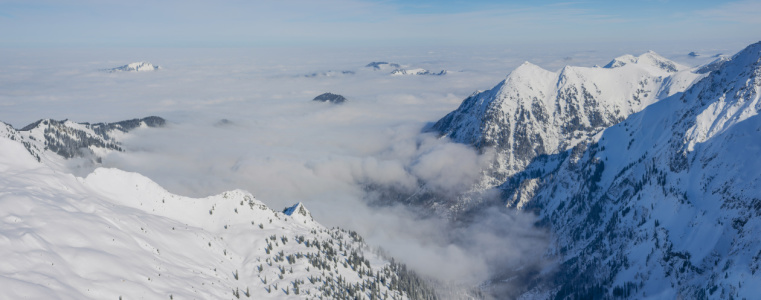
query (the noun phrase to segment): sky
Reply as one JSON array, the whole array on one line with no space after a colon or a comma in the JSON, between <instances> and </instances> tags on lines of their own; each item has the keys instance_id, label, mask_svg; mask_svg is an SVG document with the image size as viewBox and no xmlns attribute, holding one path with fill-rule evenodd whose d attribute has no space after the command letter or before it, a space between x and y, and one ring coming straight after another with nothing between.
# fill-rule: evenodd
<instances>
[{"instance_id":1,"label":"sky","mask_svg":"<svg viewBox=\"0 0 761 300\"><path fill-rule=\"evenodd\" d=\"M439 45L444 46L566 43L651 43L709 41L747 44L753 42L761 31L761 1L750 0L728 1L680 1L670 0L602 1L502 1L486 0L476 1L327 0L321 1L299 0L275 1L182 1L178 0L152 1L77 0L69 1L35 0L31 1L1 0L0 7L0 47L274 47L297 46L323 47Z\"/></svg>"}]
</instances>

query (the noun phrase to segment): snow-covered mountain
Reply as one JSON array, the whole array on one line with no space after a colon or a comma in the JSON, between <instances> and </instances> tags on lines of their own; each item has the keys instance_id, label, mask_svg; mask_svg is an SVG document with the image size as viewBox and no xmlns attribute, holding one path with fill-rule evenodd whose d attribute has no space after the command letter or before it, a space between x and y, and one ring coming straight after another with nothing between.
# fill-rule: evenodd
<instances>
[{"instance_id":1,"label":"snow-covered mountain","mask_svg":"<svg viewBox=\"0 0 761 300\"><path fill-rule=\"evenodd\" d=\"M113 68L106 69L107 72L136 72L155 71L161 69L161 67L152 64L148 62L143 61L141 62L135 62L125 65Z\"/></svg>"},{"instance_id":2,"label":"snow-covered mountain","mask_svg":"<svg viewBox=\"0 0 761 300\"><path fill-rule=\"evenodd\" d=\"M722 65L730 59L730 56L720 55L714 60L702 66L698 67L694 72L702 74L718 70Z\"/></svg>"},{"instance_id":3,"label":"snow-covered mountain","mask_svg":"<svg viewBox=\"0 0 761 300\"><path fill-rule=\"evenodd\" d=\"M328 229L315 222L307 209L300 203L281 212L272 210L247 192L238 190L198 199L171 194L144 176L115 169L100 168L85 177L77 177L57 170L30 154L27 139L32 138L4 123L0 128L0 221L0 253L4 258L0 270L0 298L7 299L33 298L38 299L231 299L235 298L272 299L295 298L432 299L436 296L428 285L403 265L395 263L370 250L356 232L336 228ZM72 125L63 123L57 125L95 131L86 125ZM53 126L48 120L36 125Z\"/></svg>"},{"instance_id":4,"label":"snow-covered mountain","mask_svg":"<svg viewBox=\"0 0 761 300\"><path fill-rule=\"evenodd\" d=\"M366 65L365 68L369 68L375 71L380 71L389 72L389 74L394 76L417 75L422 75L441 76L447 74L447 70L442 70L438 72L432 71L426 69L420 68L410 68L409 66L403 65L396 63L391 63L383 61L377 62L372 62Z\"/></svg>"},{"instance_id":5,"label":"snow-covered mountain","mask_svg":"<svg viewBox=\"0 0 761 300\"><path fill-rule=\"evenodd\" d=\"M558 272L546 275L547 280L526 294L524 298L548 298L563 299L586 298L731 299L753 299L761 293L761 277L756 274L761 266L761 167L759 142L761 138L761 41L744 49L682 93L677 93L634 114L595 137L589 145L581 144L574 149L535 160L523 171L513 176L501 187L505 192L508 205L536 212L540 218L539 224L552 230L554 244L547 254L558 262Z\"/></svg>"},{"instance_id":6,"label":"snow-covered mountain","mask_svg":"<svg viewBox=\"0 0 761 300\"><path fill-rule=\"evenodd\" d=\"M146 127L160 127L165 125L166 121L160 117L153 116L145 118L128 120L111 123L98 123L94 124L84 123L76 123L68 120L58 121L50 119L41 119L18 130L8 130L7 134L20 141L39 162L44 159L48 161L57 160L61 157L67 159L77 157L88 157L98 160L110 151L123 151L119 139L126 133L137 128Z\"/></svg>"},{"instance_id":7,"label":"snow-covered mountain","mask_svg":"<svg viewBox=\"0 0 761 300\"><path fill-rule=\"evenodd\" d=\"M442 76L447 74L447 70L442 70L438 72L428 71L430 70L419 68L415 69L396 69L390 73L392 74L390 75L399 75L397 76L406 75L425 75L438 76Z\"/></svg>"},{"instance_id":8,"label":"snow-covered mountain","mask_svg":"<svg viewBox=\"0 0 761 300\"><path fill-rule=\"evenodd\" d=\"M506 79L490 90L475 93L463 101L460 107L435 123L431 129L457 142L471 145L483 151L493 147L496 151L496 159L493 167L487 173L480 187L492 186L503 182L509 176L524 169L536 156L558 153L589 139L602 130L621 121L629 115L640 110L661 99L682 91L702 76L693 72L687 67L675 63L652 52L636 56L626 55L616 58L603 68L592 68L567 66L556 72L549 71L527 62L512 71Z\"/></svg>"}]
</instances>

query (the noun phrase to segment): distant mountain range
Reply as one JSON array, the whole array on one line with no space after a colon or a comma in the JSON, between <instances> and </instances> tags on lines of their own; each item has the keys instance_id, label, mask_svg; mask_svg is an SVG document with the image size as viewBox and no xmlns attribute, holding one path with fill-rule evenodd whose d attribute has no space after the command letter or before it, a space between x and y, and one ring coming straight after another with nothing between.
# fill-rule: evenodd
<instances>
[{"instance_id":1,"label":"distant mountain range","mask_svg":"<svg viewBox=\"0 0 761 300\"><path fill-rule=\"evenodd\" d=\"M439 76L446 75L448 71L442 70L438 72L433 72L426 69L396 69L390 73L392 74L390 75L426 75Z\"/></svg>"},{"instance_id":2,"label":"distant mountain range","mask_svg":"<svg viewBox=\"0 0 761 300\"><path fill-rule=\"evenodd\" d=\"M445 75L449 72L445 70L433 71L421 68L412 68L399 64L380 61L378 62L372 62L366 65L364 70L380 71L394 76L415 75L423 75L440 76ZM332 70L328 71L313 72L302 76L304 77L310 78L321 77L338 77L355 75L363 70L349 70L335 71Z\"/></svg>"}]
</instances>

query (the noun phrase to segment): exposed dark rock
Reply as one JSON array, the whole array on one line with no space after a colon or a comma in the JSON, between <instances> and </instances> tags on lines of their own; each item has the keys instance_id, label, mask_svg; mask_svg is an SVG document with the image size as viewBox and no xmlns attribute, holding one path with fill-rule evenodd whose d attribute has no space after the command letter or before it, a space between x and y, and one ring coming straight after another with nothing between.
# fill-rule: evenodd
<instances>
[{"instance_id":1,"label":"exposed dark rock","mask_svg":"<svg viewBox=\"0 0 761 300\"><path fill-rule=\"evenodd\" d=\"M336 104L338 104L346 102L347 100L345 97L340 95L327 92L320 95L314 98L313 101L328 102Z\"/></svg>"},{"instance_id":2,"label":"exposed dark rock","mask_svg":"<svg viewBox=\"0 0 761 300\"><path fill-rule=\"evenodd\" d=\"M217 127L225 127L235 125L235 122L225 118L223 118L215 123L214 126Z\"/></svg>"},{"instance_id":3,"label":"exposed dark rock","mask_svg":"<svg viewBox=\"0 0 761 300\"><path fill-rule=\"evenodd\" d=\"M396 63L380 62L372 62L368 64L364 67L372 68L375 70L380 70L383 68L389 67L390 68L398 68L402 67L400 65Z\"/></svg>"}]
</instances>

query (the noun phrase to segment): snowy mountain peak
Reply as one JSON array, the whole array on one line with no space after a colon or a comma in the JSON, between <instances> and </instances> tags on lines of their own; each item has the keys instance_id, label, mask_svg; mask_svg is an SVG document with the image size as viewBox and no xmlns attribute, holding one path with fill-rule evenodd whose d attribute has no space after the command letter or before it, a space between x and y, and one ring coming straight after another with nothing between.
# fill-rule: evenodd
<instances>
[{"instance_id":1,"label":"snowy mountain peak","mask_svg":"<svg viewBox=\"0 0 761 300\"><path fill-rule=\"evenodd\" d=\"M304 216L311 216L311 214L304 206L301 202L298 202L298 203L290 207L284 208L283 213L287 215L292 216L294 215L294 213Z\"/></svg>"},{"instance_id":2,"label":"snowy mountain peak","mask_svg":"<svg viewBox=\"0 0 761 300\"><path fill-rule=\"evenodd\" d=\"M674 62L652 51L648 51L647 53L643 54L638 57L637 63L644 64L657 67L664 71L671 72L677 72L687 68Z\"/></svg>"},{"instance_id":3,"label":"snowy mountain peak","mask_svg":"<svg viewBox=\"0 0 761 300\"><path fill-rule=\"evenodd\" d=\"M622 67L629 64L637 64L641 66L647 66L654 67L663 71L671 73L677 72L687 68L659 55L653 51L648 51L638 57L627 54L614 59L604 67L610 69Z\"/></svg>"},{"instance_id":4,"label":"snowy mountain peak","mask_svg":"<svg viewBox=\"0 0 761 300\"><path fill-rule=\"evenodd\" d=\"M602 68L615 68L623 66L630 63L636 63L637 59L637 58L632 55L626 54L627 55L620 56L614 59Z\"/></svg>"},{"instance_id":5,"label":"snowy mountain peak","mask_svg":"<svg viewBox=\"0 0 761 300\"><path fill-rule=\"evenodd\" d=\"M535 64L528 61L525 61L522 63L512 71L511 70L510 74L514 73L531 72L549 72L549 71Z\"/></svg>"},{"instance_id":6,"label":"snowy mountain peak","mask_svg":"<svg viewBox=\"0 0 761 300\"><path fill-rule=\"evenodd\" d=\"M610 64L617 67L595 68L568 66L557 72L551 72L527 61L511 72L506 79L490 90L476 94L465 99L459 108L438 121L431 128L455 141L473 146L480 149L496 147L497 157L492 169L488 171L482 185L498 184L508 175L523 169L532 159L540 155L555 153L569 149L579 143L589 139L604 129L619 122L629 115L663 98L684 90L700 76L653 53L646 53L638 57L627 55L617 58Z\"/></svg>"},{"instance_id":7,"label":"snowy mountain peak","mask_svg":"<svg viewBox=\"0 0 761 300\"><path fill-rule=\"evenodd\" d=\"M501 99L509 98L511 93L519 93L523 92L531 94L545 92L553 83L557 74L554 72L549 71L529 62L525 62L509 73L505 80L496 86L492 91Z\"/></svg>"},{"instance_id":8,"label":"snowy mountain peak","mask_svg":"<svg viewBox=\"0 0 761 300\"><path fill-rule=\"evenodd\" d=\"M109 69L106 71L113 72L140 72L160 70L160 66L156 66L146 61L140 62L135 62L125 65Z\"/></svg>"}]
</instances>

